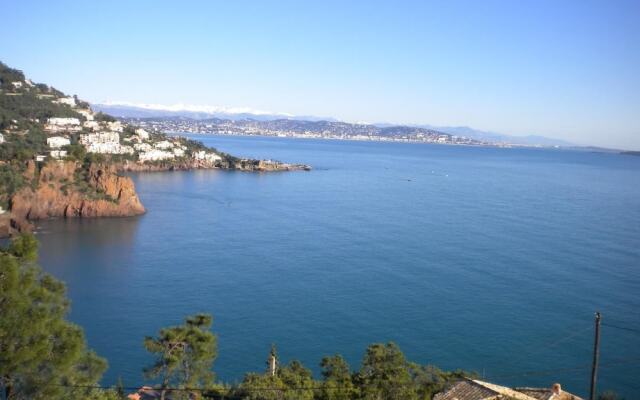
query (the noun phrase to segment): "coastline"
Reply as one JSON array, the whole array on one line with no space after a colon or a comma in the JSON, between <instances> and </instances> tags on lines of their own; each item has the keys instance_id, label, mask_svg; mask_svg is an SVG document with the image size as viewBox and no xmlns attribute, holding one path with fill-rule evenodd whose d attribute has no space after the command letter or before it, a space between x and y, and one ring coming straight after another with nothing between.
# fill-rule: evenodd
<instances>
[{"instance_id":1,"label":"coastline","mask_svg":"<svg viewBox=\"0 0 640 400\"><path fill-rule=\"evenodd\" d=\"M408 139L398 139L383 137L371 137L367 138L347 137L336 137L300 135L276 135L256 134L234 133L206 132L189 132L167 131L166 133L171 136L180 137L214 136L245 137L251 137L281 139L333 141L360 142L406 143L413 144L463 147L484 148L501 148L505 149L518 148L559 150L582 151L580 147L551 146L535 145L524 145L507 143L503 144L485 143L487 144L465 143L448 143L450 142L441 143L433 141L428 141ZM616 152L619 150L602 149L603 152Z\"/></svg>"}]
</instances>

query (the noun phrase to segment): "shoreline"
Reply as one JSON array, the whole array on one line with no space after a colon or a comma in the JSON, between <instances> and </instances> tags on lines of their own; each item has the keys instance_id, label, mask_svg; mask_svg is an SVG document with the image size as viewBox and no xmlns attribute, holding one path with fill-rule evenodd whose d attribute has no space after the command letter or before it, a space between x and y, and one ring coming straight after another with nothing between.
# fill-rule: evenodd
<instances>
[{"instance_id":1,"label":"shoreline","mask_svg":"<svg viewBox=\"0 0 640 400\"><path fill-rule=\"evenodd\" d=\"M19 202L0 215L0 238L9 238L24 232L32 232L37 229L37 221L56 219L86 219L134 217L145 214L147 210L140 201L135 187L127 173L143 173L210 170L231 171L257 173L311 171L312 167L305 164L291 164L275 161L240 159L236 164L213 164L188 162L184 163L160 165L142 164L128 161L95 165L96 187L105 185L100 180L112 180L105 189L116 201L102 199L88 199L76 191L61 193L60 188L54 187L43 188L41 181L36 191L21 191L12 198L12 203ZM44 168L51 168L54 174L64 176L69 174L64 168L65 162L46 163Z\"/></svg>"},{"instance_id":2,"label":"shoreline","mask_svg":"<svg viewBox=\"0 0 640 400\"><path fill-rule=\"evenodd\" d=\"M232 133L206 133L184 132L168 131L167 134L174 137L183 137L196 138L200 136L237 137L303 140L313 140L333 142L338 142L342 141L356 143L387 143L410 144L458 147L481 148L487 148L511 150L523 149L580 152L585 152L609 154L622 155L630 155L628 151L616 149L602 148L595 148L587 146L553 146L531 145L505 144L506 145L491 144L451 143L442 143L425 141L409 140L366 139L348 138L326 137L292 136L286 136Z\"/></svg>"}]
</instances>

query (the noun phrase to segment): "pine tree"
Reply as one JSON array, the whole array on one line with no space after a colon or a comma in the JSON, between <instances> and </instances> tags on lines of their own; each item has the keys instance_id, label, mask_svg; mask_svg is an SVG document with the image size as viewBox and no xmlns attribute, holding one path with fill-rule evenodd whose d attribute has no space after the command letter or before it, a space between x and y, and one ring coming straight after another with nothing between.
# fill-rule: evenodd
<instances>
[{"instance_id":1,"label":"pine tree","mask_svg":"<svg viewBox=\"0 0 640 400\"><path fill-rule=\"evenodd\" d=\"M417 399L417 393L409 369L409 365L400 349L395 343L390 342L386 344L379 343L370 345L367 349L363 360L361 369L358 375L358 381L361 391L361 399L372 400L410 400Z\"/></svg>"},{"instance_id":2,"label":"pine tree","mask_svg":"<svg viewBox=\"0 0 640 400\"><path fill-rule=\"evenodd\" d=\"M33 236L25 235L14 239L8 248L0 250L0 383L6 399L16 400L27 399L79 399L96 390L70 387L96 385L107 367L106 361L87 348L82 329L64 319L70 310L64 284L45 273L35 263L37 256L37 242Z\"/></svg>"},{"instance_id":3,"label":"pine tree","mask_svg":"<svg viewBox=\"0 0 640 400\"><path fill-rule=\"evenodd\" d=\"M164 400L166 393L166 389L173 385L179 388L193 388L206 389L212 387L214 378L212 370L213 363L217 355L217 338L210 330L212 323L212 316L204 314L186 317L185 324L161 329L157 337L145 337L144 342L145 349L157 356L153 365L145 369L145 375L149 378L161 378L161 399Z\"/></svg>"},{"instance_id":4,"label":"pine tree","mask_svg":"<svg viewBox=\"0 0 640 400\"><path fill-rule=\"evenodd\" d=\"M319 396L321 400L347 400L355 398L357 394L357 390L353 383L350 367L341 355L336 355L328 357L324 357L320 364L322 371L323 382L322 383L322 389Z\"/></svg>"}]
</instances>

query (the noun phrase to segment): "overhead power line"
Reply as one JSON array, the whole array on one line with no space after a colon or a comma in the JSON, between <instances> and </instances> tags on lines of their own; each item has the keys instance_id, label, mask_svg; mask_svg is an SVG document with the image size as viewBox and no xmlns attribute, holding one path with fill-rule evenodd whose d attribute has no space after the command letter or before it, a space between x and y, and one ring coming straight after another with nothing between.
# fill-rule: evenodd
<instances>
[{"instance_id":1,"label":"overhead power line","mask_svg":"<svg viewBox=\"0 0 640 400\"><path fill-rule=\"evenodd\" d=\"M617 329L633 332L640 334L640 329L631 328L627 327L617 326L619 325L614 325L606 323L603 322L602 325L605 326Z\"/></svg>"},{"instance_id":2,"label":"overhead power line","mask_svg":"<svg viewBox=\"0 0 640 400\"><path fill-rule=\"evenodd\" d=\"M494 379L542 375L556 373L578 371L591 368L591 364L584 364L577 366L564 368L537 370L533 370L505 375L499 375L489 376L489 378ZM286 387L287 388L277 387L262 387L258 388L244 387L238 390L249 392L270 391L299 390L322 390L326 389L335 390L343 390L352 389L352 387L342 386L332 386L314 385L312 386ZM114 389L117 388L113 386L95 385L84 385L62 384L50 383L41 386L54 386L74 388L95 389ZM599 363L601 367L640 363L640 357L634 357L633 358L615 359L607 362ZM163 389L168 391L207 392L212 389L194 388L182 388L168 387ZM384 385L385 388L398 388L415 386L413 383L398 385L399 384ZM129 391L138 391L144 385L132 386L122 387L122 389ZM373 384L367 385L356 385L362 387L379 387L379 385ZM152 390L163 390L157 387Z\"/></svg>"},{"instance_id":3,"label":"overhead power line","mask_svg":"<svg viewBox=\"0 0 640 400\"><path fill-rule=\"evenodd\" d=\"M528 376L542 376L556 373L580 371L591 368L593 366L590 364L584 364L579 366L555 369L539 370L534 370L506 375L499 375L489 376L491 379L508 378ZM612 360L608 362L603 363L599 363L600 366L613 366L618 365L631 364L636 362L640 363L640 357Z\"/></svg>"}]
</instances>

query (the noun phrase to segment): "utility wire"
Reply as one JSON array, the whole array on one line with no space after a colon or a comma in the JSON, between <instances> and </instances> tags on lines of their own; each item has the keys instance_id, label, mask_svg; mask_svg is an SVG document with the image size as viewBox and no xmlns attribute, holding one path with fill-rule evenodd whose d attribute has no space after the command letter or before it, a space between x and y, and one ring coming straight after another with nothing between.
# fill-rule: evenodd
<instances>
[{"instance_id":1,"label":"utility wire","mask_svg":"<svg viewBox=\"0 0 640 400\"><path fill-rule=\"evenodd\" d=\"M505 378L509 378L527 376L541 376L561 372L568 372L579 371L592 368L592 364L583 364L583 365L572 367L556 369L538 370L527 371L525 372L506 375L498 375L490 376L491 379ZM631 364L636 362L640 362L640 357L636 357L632 358L613 360L603 363L599 363L599 367L613 366L618 365Z\"/></svg>"},{"instance_id":2,"label":"utility wire","mask_svg":"<svg viewBox=\"0 0 640 400\"><path fill-rule=\"evenodd\" d=\"M617 329L633 332L640 334L640 329L637 329L619 326L606 323L602 322L601 325Z\"/></svg>"},{"instance_id":3,"label":"utility wire","mask_svg":"<svg viewBox=\"0 0 640 400\"><path fill-rule=\"evenodd\" d=\"M587 331L594 329L591 325L586 327L580 327L580 329L572 329L571 333L557 339L545 342L537 346L532 346L531 349L547 348L551 348L557 345L575 337L583 334ZM513 359L508 362L513 365L521 361L527 357L532 355L535 350L530 350L521 353Z\"/></svg>"},{"instance_id":4,"label":"utility wire","mask_svg":"<svg viewBox=\"0 0 640 400\"><path fill-rule=\"evenodd\" d=\"M534 370L506 375L495 375L488 377L492 379L542 375L563 372L567 372L578 371L591 368L591 364L583 364L578 366L554 369ZM270 391L303 390L350 390L354 387L340 386L332 386L314 385L312 386L286 387L266 387L256 388L246 387L238 388L239 391L251 392ZM118 389L114 386L94 385L83 385L63 384L49 383L41 386L54 386L74 388L97 389ZM632 357L634 358L617 359L611 360L600 364L601 367L640 363L640 357ZM182 391L195 392L208 392L213 389L193 388L177 388L173 387L161 388L155 388L151 387L151 390L164 390L168 392L174 391L178 392ZM416 385L414 383L382 385L385 388L393 388L410 387ZM124 390L129 390L136 391L140 390L143 386L129 386L127 387L120 387ZM380 387L380 385L374 384L368 384L364 385L355 385L355 387Z\"/></svg>"}]
</instances>

